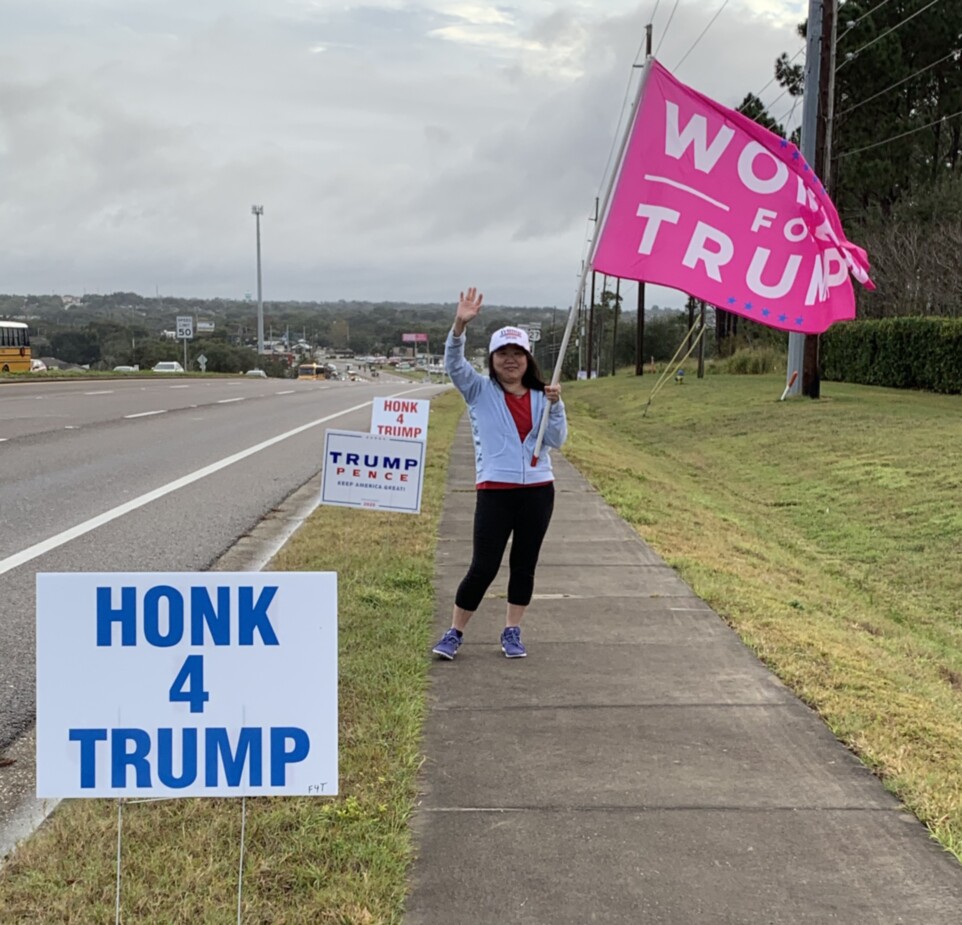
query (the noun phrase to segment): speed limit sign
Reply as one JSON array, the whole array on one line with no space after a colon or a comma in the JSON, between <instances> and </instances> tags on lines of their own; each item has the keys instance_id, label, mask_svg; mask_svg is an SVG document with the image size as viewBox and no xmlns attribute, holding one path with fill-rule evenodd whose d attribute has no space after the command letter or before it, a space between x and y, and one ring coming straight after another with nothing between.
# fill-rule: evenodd
<instances>
[{"instance_id":1,"label":"speed limit sign","mask_svg":"<svg viewBox=\"0 0 962 925\"><path fill-rule=\"evenodd\" d=\"M177 339L193 339L193 316L177 316L176 321L176 332Z\"/></svg>"}]
</instances>

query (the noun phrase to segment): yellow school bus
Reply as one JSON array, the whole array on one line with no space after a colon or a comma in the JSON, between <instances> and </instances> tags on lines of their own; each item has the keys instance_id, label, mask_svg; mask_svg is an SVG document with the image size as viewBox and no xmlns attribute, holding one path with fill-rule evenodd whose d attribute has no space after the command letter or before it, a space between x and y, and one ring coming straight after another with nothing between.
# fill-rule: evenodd
<instances>
[{"instance_id":1,"label":"yellow school bus","mask_svg":"<svg viewBox=\"0 0 962 925\"><path fill-rule=\"evenodd\" d=\"M297 369L297 380L323 380L329 377L325 365L314 363L307 363L305 364L300 364Z\"/></svg>"},{"instance_id":2,"label":"yellow school bus","mask_svg":"<svg viewBox=\"0 0 962 925\"><path fill-rule=\"evenodd\" d=\"M26 372L31 370L31 351L28 333L28 327L25 323L0 320L0 372Z\"/></svg>"}]
</instances>

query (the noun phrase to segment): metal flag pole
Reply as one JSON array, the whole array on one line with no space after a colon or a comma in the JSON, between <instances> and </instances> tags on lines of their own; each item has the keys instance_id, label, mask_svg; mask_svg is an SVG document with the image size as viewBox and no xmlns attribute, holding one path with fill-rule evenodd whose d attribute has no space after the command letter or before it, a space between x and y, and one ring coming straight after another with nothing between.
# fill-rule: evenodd
<instances>
[{"instance_id":1,"label":"metal flag pole","mask_svg":"<svg viewBox=\"0 0 962 925\"><path fill-rule=\"evenodd\" d=\"M616 161L617 169L613 170L609 178L599 214L599 220L602 225L607 215L610 200L616 180L620 173L625 151L632 133L645 87L650 73L653 56L647 56L641 78L624 134L621 140ZM570 337L574 324L578 305L582 297L588 275L591 271L598 241L598 226L597 223L590 245L588 258L584 261L576 295L570 310L551 381L551 385L557 385L560 380L561 372ZM536 465L539 457L551 403L546 402L541 419L537 438L532 458L532 466Z\"/></svg>"}]
</instances>

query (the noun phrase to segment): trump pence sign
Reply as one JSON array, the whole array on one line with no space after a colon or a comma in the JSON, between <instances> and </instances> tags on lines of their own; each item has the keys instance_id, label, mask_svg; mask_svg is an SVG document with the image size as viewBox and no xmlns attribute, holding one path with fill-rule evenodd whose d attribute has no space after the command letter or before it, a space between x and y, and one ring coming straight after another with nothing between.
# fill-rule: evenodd
<instances>
[{"instance_id":1,"label":"trump pence sign","mask_svg":"<svg viewBox=\"0 0 962 925\"><path fill-rule=\"evenodd\" d=\"M424 439L405 439L349 431L327 430L325 436L324 463L322 477L321 502L325 504L419 514L422 493L425 444Z\"/></svg>"}]
</instances>

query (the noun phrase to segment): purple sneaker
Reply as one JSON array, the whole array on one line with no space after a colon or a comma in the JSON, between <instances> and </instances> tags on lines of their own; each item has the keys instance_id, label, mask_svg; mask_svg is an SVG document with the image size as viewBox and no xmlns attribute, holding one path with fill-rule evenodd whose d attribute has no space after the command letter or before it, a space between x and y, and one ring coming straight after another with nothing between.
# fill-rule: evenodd
<instances>
[{"instance_id":1,"label":"purple sneaker","mask_svg":"<svg viewBox=\"0 0 962 925\"><path fill-rule=\"evenodd\" d=\"M517 626L510 626L505 628L501 635L501 648L507 658L519 658L526 657L527 653L521 641L521 629Z\"/></svg>"},{"instance_id":2,"label":"purple sneaker","mask_svg":"<svg viewBox=\"0 0 962 925\"><path fill-rule=\"evenodd\" d=\"M462 634L452 628L445 632L441 639L432 650L433 653L447 660L453 660L462 642Z\"/></svg>"}]
</instances>

